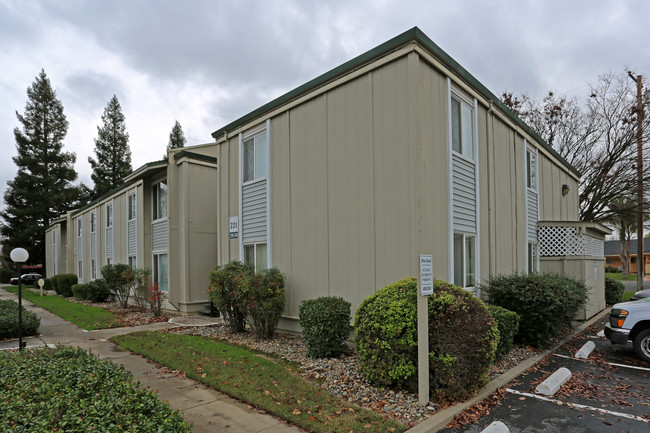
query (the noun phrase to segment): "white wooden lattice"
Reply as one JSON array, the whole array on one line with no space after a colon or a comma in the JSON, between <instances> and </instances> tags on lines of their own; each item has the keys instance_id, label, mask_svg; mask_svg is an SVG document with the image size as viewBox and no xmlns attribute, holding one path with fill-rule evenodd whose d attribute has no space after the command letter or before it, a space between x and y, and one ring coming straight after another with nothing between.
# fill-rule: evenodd
<instances>
[{"instance_id":1,"label":"white wooden lattice","mask_svg":"<svg viewBox=\"0 0 650 433\"><path fill-rule=\"evenodd\" d=\"M541 226L538 233L539 239L539 248L541 257L563 256L583 256L604 257L604 241L585 234L579 231L578 227L568 226Z\"/></svg>"}]
</instances>

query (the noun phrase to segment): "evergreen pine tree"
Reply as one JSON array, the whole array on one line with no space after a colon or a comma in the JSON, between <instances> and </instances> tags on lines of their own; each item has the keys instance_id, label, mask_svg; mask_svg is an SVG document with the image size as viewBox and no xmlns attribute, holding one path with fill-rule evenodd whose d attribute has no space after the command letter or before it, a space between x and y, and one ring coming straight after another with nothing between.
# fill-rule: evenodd
<instances>
[{"instance_id":1,"label":"evergreen pine tree","mask_svg":"<svg viewBox=\"0 0 650 433\"><path fill-rule=\"evenodd\" d=\"M169 135L169 141L167 147L167 151L172 149L181 148L186 145L186 139L180 123L176 120L174 125Z\"/></svg>"},{"instance_id":2,"label":"evergreen pine tree","mask_svg":"<svg viewBox=\"0 0 650 433\"><path fill-rule=\"evenodd\" d=\"M125 119L117 97L113 95L102 115L103 126L97 127L98 135L95 140L95 150L96 160L89 156L88 160L93 170L91 177L94 183L94 188L92 194L92 199L96 199L121 184L124 177L131 173L132 169L131 162L131 152L128 144L129 136L125 129Z\"/></svg>"},{"instance_id":3,"label":"evergreen pine tree","mask_svg":"<svg viewBox=\"0 0 650 433\"><path fill-rule=\"evenodd\" d=\"M23 114L16 113L18 120L23 127L14 129L17 153L13 160L19 169L16 176L8 185L4 198L6 206L0 213L5 222L0 227L0 233L3 237L3 256L8 257L12 248L21 247L29 251L29 263L45 265L45 231L51 220L64 214L79 198L79 188L71 184L78 177L74 167L76 159L75 153L63 152L63 141L67 133L68 125L61 101L57 97L43 69L27 91L28 100Z\"/></svg>"}]
</instances>

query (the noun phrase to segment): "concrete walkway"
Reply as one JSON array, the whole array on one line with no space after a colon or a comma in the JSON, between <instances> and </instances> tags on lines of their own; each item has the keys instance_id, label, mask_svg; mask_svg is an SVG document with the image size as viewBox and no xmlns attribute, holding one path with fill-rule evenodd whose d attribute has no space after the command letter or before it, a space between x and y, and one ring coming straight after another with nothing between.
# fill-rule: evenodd
<instances>
[{"instance_id":1,"label":"concrete walkway","mask_svg":"<svg viewBox=\"0 0 650 433\"><path fill-rule=\"evenodd\" d=\"M82 348L91 351L102 359L106 359L122 365L145 387L156 390L160 400L168 402L172 408L180 410L185 420L193 424L193 432L198 433L230 432L267 433L301 432L301 430L267 414L262 414L249 408L249 406L188 378L180 377L164 369L158 367L144 358L123 350L109 341L110 337L143 330L159 330L179 326L194 326L201 323L205 325L205 318L177 318L176 323L166 323L91 331L86 331L38 306L23 299L23 307L37 314L41 318L40 337L26 337L27 347L35 347L47 345L64 345ZM0 351L18 347L18 340L0 341ZM17 296L0 288L0 299L8 299L17 300Z\"/></svg>"}]
</instances>

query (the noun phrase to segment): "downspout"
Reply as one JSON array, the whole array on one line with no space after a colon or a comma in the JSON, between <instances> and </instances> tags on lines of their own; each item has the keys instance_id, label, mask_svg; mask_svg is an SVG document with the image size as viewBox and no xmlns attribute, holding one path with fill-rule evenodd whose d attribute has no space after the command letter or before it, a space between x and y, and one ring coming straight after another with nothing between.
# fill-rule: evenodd
<instances>
[{"instance_id":1,"label":"downspout","mask_svg":"<svg viewBox=\"0 0 650 433\"><path fill-rule=\"evenodd\" d=\"M487 114L487 151L488 161L486 171L487 171L488 219L488 248L491 249L493 244L493 237L494 235L492 227L493 215L493 196L492 198L493 180L492 175L494 164L494 139L493 135L494 119L494 102L490 99ZM494 275L496 266L495 257L491 250L488 256L490 261L489 266L489 275Z\"/></svg>"}]
</instances>

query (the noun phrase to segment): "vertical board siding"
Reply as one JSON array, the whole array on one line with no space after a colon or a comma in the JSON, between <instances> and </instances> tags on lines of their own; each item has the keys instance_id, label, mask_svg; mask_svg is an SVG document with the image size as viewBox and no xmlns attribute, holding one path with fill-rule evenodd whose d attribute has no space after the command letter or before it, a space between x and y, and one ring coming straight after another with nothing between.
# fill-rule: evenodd
<instances>
[{"instance_id":1,"label":"vertical board siding","mask_svg":"<svg viewBox=\"0 0 650 433\"><path fill-rule=\"evenodd\" d=\"M467 160L456 154L453 154L452 162L453 214L454 229L473 233L477 231L476 216L476 179L475 164Z\"/></svg>"},{"instance_id":2,"label":"vertical board siding","mask_svg":"<svg viewBox=\"0 0 650 433\"><path fill-rule=\"evenodd\" d=\"M267 182L265 179L260 181L243 186L242 197L242 239L243 243L260 243L267 242L267 190L266 186Z\"/></svg>"},{"instance_id":3,"label":"vertical board siding","mask_svg":"<svg viewBox=\"0 0 650 433\"><path fill-rule=\"evenodd\" d=\"M131 220L127 222L127 256L135 256L137 253L137 248L136 227L137 220Z\"/></svg>"},{"instance_id":4,"label":"vertical board siding","mask_svg":"<svg viewBox=\"0 0 650 433\"><path fill-rule=\"evenodd\" d=\"M155 221L157 222L152 223L152 252L160 252L167 251L168 242L167 227L167 220Z\"/></svg>"}]
</instances>

